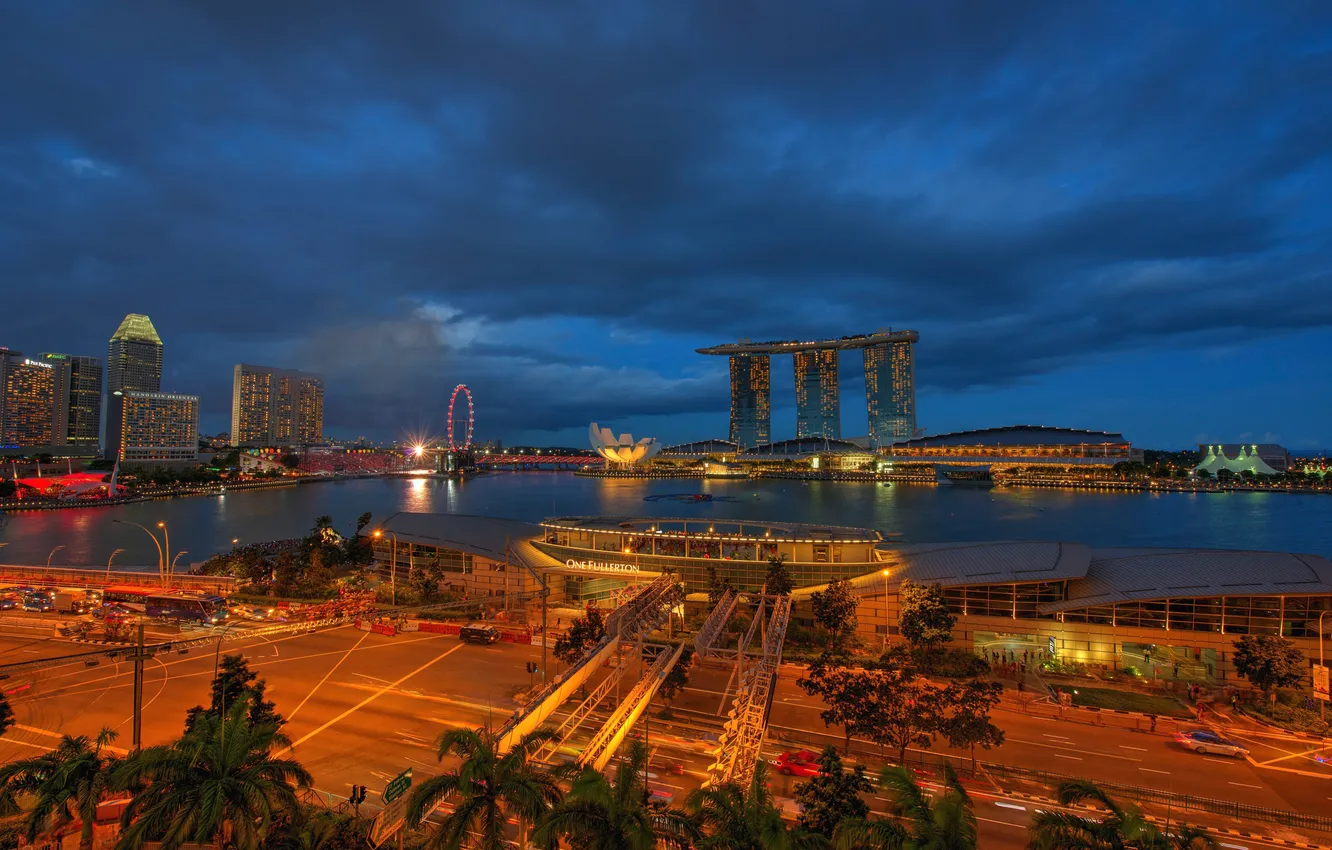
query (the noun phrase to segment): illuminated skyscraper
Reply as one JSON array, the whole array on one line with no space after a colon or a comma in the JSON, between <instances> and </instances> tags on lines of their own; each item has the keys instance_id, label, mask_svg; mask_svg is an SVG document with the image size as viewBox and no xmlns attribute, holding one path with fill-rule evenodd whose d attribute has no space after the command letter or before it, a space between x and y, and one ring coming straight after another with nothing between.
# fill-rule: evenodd
<instances>
[{"instance_id":1,"label":"illuminated skyscraper","mask_svg":"<svg viewBox=\"0 0 1332 850\"><path fill-rule=\"evenodd\" d=\"M731 405L730 440L743 448L751 448L771 442L770 435L770 357L766 355L737 354L730 357Z\"/></svg>"},{"instance_id":2,"label":"illuminated skyscraper","mask_svg":"<svg viewBox=\"0 0 1332 850\"><path fill-rule=\"evenodd\" d=\"M839 356L837 348L817 348L794 352L795 385L797 409L797 439L807 437L821 437L831 439L840 439L840 405L838 375Z\"/></svg>"},{"instance_id":3,"label":"illuminated skyscraper","mask_svg":"<svg viewBox=\"0 0 1332 850\"><path fill-rule=\"evenodd\" d=\"M57 370L49 363L24 357L18 352L0 349L0 448L12 452L50 452L54 444L54 429Z\"/></svg>"},{"instance_id":4,"label":"illuminated skyscraper","mask_svg":"<svg viewBox=\"0 0 1332 850\"><path fill-rule=\"evenodd\" d=\"M99 357L75 356L58 353L41 353L38 358L54 367L57 381L55 405L54 442L56 447L68 450L71 454L88 455L95 454L98 448L102 405L103 365Z\"/></svg>"},{"instance_id":5,"label":"illuminated skyscraper","mask_svg":"<svg viewBox=\"0 0 1332 850\"><path fill-rule=\"evenodd\" d=\"M284 446L322 442L323 410L323 382L319 376L301 372L247 364L237 364L234 368L231 440L234 446Z\"/></svg>"},{"instance_id":6,"label":"illuminated skyscraper","mask_svg":"<svg viewBox=\"0 0 1332 850\"><path fill-rule=\"evenodd\" d=\"M867 346L863 350L870 445L874 448L912 439L916 430L916 411L914 385L914 367L913 344L910 340Z\"/></svg>"},{"instance_id":7,"label":"illuminated skyscraper","mask_svg":"<svg viewBox=\"0 0 1332 850\"><path fill-rule=\"evenodd\" d=\"M126 390L117 397L121 411L119 433L115 436L119 459L128 463L192 463L198 459L198 432L199 400L198 396L169 393Z\"/></svg>"},{"instance_id":8,"label":"illuminated skyscraper","mask_svg":"<svg viewBox=\"0 0 1332 850\"><path fill-rule=\"evenodd\" d=\"M110 339L108 353L106 387L108 395L105 449L108 457L115 458L121 454L120 441L123 429L123 396L128 391L158 392L161 386L163 343L148 316L139 314L128 314Z\"/></svg>"}]
</instances>

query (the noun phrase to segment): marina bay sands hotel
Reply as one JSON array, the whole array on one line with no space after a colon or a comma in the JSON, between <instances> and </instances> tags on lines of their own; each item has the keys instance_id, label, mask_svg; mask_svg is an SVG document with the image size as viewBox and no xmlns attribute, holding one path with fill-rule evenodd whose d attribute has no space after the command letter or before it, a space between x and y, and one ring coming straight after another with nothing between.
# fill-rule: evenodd
<instances>
[{"instance_id":1,"label":"marina bay sands hotel","mask_svg":"<svg viewBox=\"0 0 1332 850\"><path fill-rule=\"evenodd\" d=\"M920 338L915 330L880 330L871 334L812 341L785 341L756 343L744 338L738 342L697 349L700 354L730 356L731 397L730 441L745 449L771 443L770 358L772 354L793 354L797 411L797 438L841 439L839 375L839 352L860 349L863 355L870 444L875 447L913 438L916 431L913 346Z\"/></svg>"}]
</instances>

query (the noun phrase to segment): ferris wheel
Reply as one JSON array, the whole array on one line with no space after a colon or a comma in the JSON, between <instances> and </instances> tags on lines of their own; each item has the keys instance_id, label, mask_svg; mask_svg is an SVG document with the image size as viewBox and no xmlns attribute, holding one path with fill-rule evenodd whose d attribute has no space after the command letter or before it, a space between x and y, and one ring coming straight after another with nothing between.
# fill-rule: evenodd
<instances>
[{"instance_id":1,"label":"ferris wheel","mask_svg":"<svg viewBox=\"0 0 1332 850\"><path fill-rule=\"evenodd\" d=\"M470 446L473 438L474 416L474 406L472 396L469 389L463 384L459 384L454 389L451 396L448 409L447 428L448 443L450 451L466 451ZM455 441L455 406L460 393L466 397L467 413L465 437L460 444Z\"/></svg>"}]
</instances>

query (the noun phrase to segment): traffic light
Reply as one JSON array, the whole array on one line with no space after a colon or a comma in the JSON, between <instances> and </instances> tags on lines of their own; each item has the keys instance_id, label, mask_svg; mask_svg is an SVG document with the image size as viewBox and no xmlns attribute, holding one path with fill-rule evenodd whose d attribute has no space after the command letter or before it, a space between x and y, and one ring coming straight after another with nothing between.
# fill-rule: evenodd
<instances>
[{"instance_id":1,"label":"traffic light","mask_svg":"<svg viewBox=\"0 0 1332 850\"><path fill-rule=\"evenodd\" d=\"M367 790L366 786L358 785L353 785L349 801L353 806L358 806L366 801L367 797Z\"/></svg>"},{"instance_id":2,"label":"traffic light","mask_svg":"<svg viewBox=\"0 0 1332 850\"><path fill-rule=\"evenodd\" d=\"M526 671L530 674L535 674L539 669L538 663L530 661L526 663Z\"/></svg>"}]
</instances>

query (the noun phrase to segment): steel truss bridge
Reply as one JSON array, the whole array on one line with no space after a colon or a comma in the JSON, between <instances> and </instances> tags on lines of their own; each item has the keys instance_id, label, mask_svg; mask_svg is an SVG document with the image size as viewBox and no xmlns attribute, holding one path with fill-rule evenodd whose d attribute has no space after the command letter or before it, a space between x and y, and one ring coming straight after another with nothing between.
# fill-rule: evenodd
<instances>
[{"instance_id":1,"label":"steel truss bridge","mask_svg":"<svg viewBox=\"0 0 1332 850\"><path fill-rule=\"evenodd\" d=\"M783 644L791 613L790 595L746 595L752 604L756 599L757 608L747 631L734 649L716 645L726 624L741 602L741 596L728 589L700 629L695 640L695 649L700 659L733 660L739 667L737 693L713 754L715 760L709 767L705 788L732 782L747 790L752 781L765 736ZM753 651L749 649L758 628L764 628Z\"/></svg>"}]
</instances>

